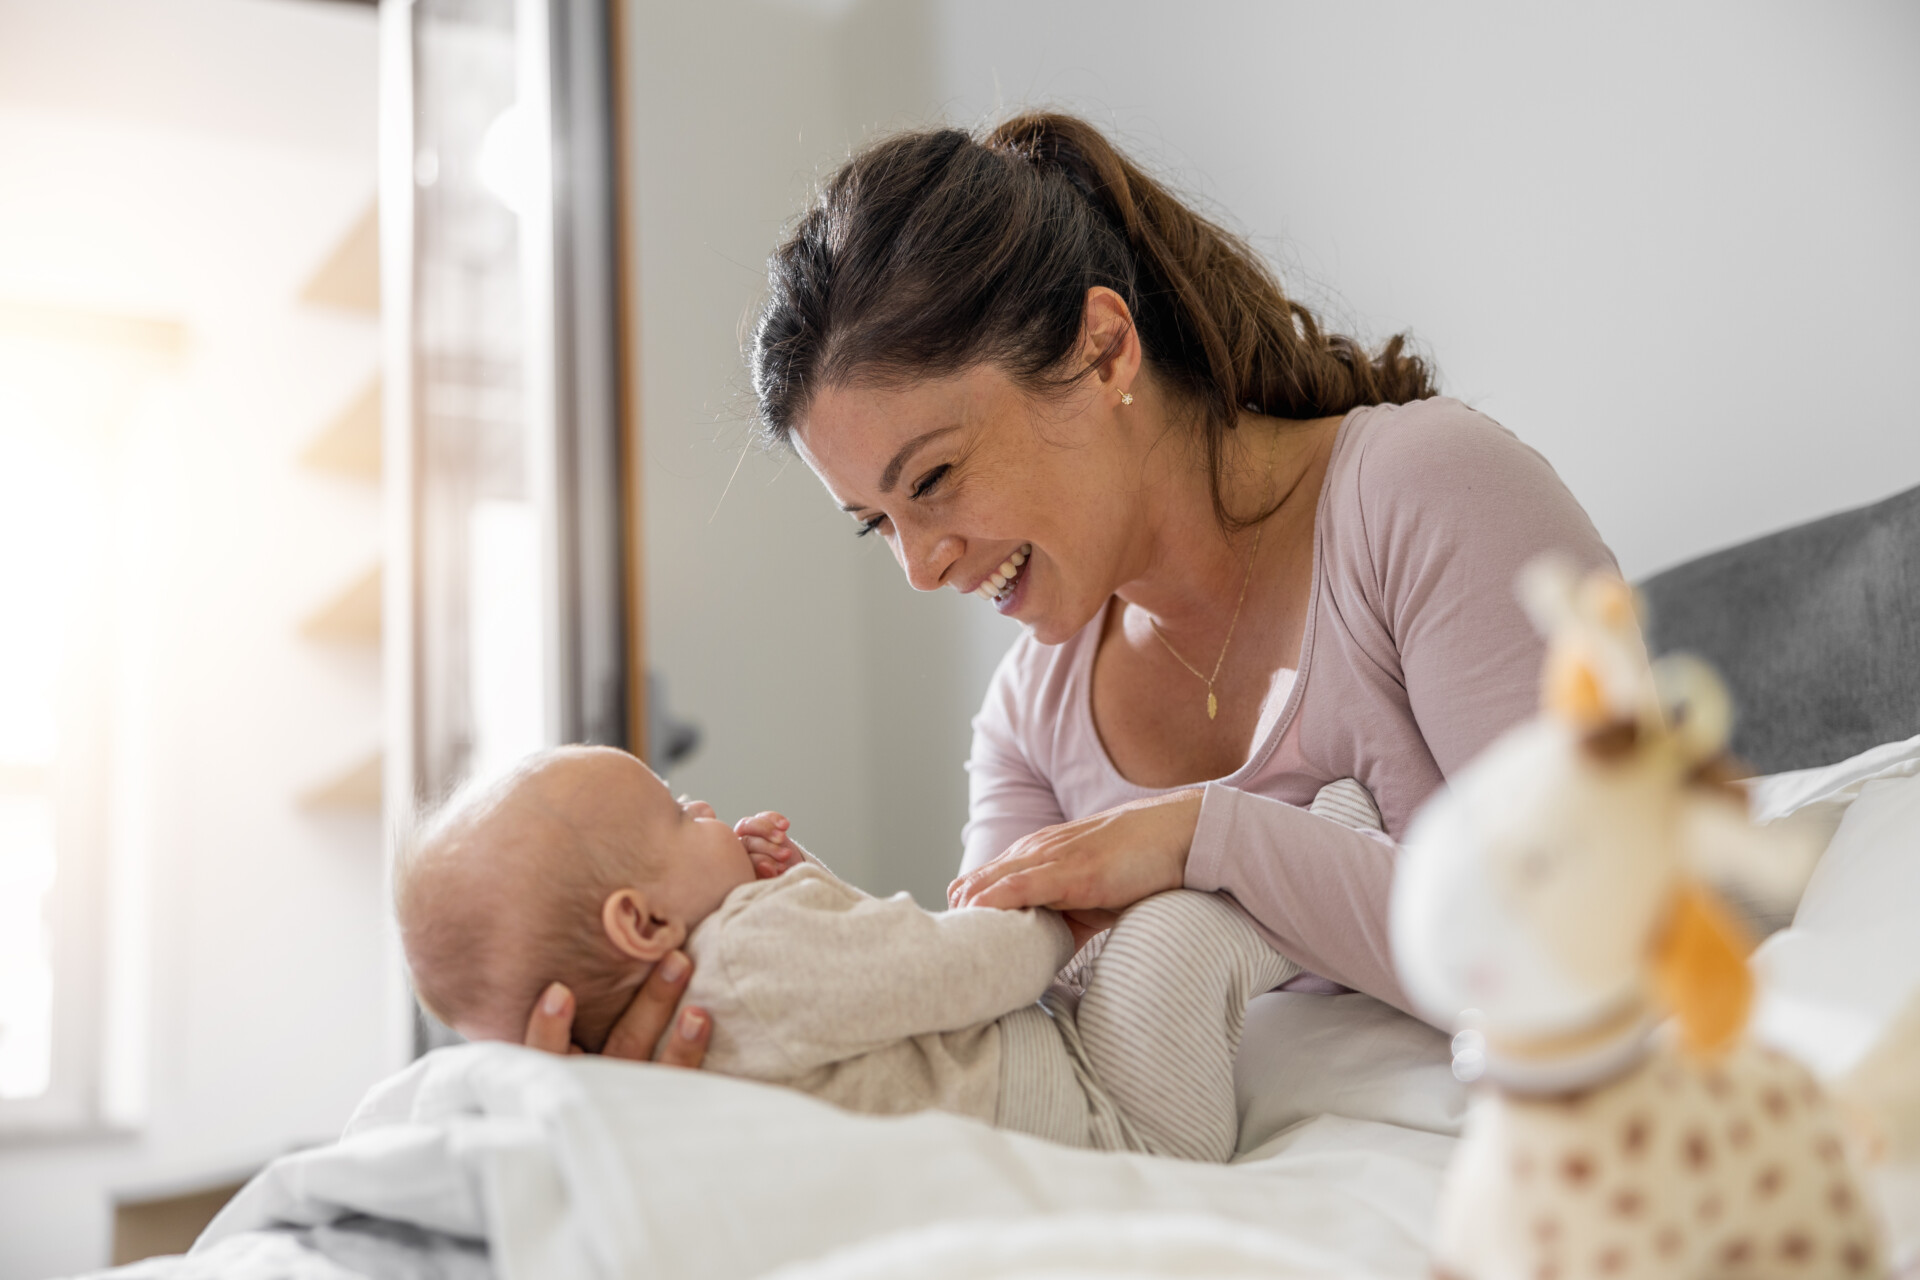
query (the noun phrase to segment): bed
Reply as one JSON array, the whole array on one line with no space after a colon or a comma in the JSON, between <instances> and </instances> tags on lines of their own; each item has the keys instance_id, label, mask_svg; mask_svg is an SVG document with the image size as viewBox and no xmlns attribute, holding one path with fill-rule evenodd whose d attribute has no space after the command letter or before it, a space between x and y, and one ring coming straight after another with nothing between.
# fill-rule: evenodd
<instances>
[{"instance_id":1,"label":"bed","mask_svg":"<svg viewBox=\"0 0 1920 1280\"><path fill-rule=\"evenodd\" d=\"M266 1276L308 1278L613 1276L824 1277L1070 1275L1424 1277L1428 1218L1466 1106L1441 1034L1364 996L1271 993L1250 1007L1237 1081L1242 1123L1240 1154L1226 1167L1075 1151L938 1113L887 1119L846 1114L799 1094L714 1076L477 1044L438 1050L374 1090L337 1145L279 1159L235 1198L188 1257L153 1260L109 1273L117 1277ZM1807 524L1680 565L1645 582L1654 649L1702 652L1725 672L1742 710L1735 748L1768 773L1828 764L1906 738L1920 760L1920 487L1876 505Z\"/></svg>"}]
</instances>

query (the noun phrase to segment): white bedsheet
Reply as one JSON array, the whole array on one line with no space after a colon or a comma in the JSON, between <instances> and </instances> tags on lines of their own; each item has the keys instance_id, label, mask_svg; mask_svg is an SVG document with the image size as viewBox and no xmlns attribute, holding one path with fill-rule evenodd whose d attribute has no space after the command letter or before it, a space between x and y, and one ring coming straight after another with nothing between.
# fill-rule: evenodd
<instances>
[{"instance_id":1,"label":"white bedsheet","mask_svg":"<svg viewBox=\"0 0 1920 1280\"><path fill-rule=\"evenodd\" d=\"M1292 1127L1231 1167L1076 1151L939 1113L889 1119L852 1115L790 1091L699 1073L580 1058L560 1059L498 1044L442 1049L375 1089L338 1145L284 1157L239 1195L195 1247L199 1256L242 1233L278 1223L320 1224L358 1213L488 1240L500 1279L659 1275L828 1277L933 1272L954 1277L1005 1273L1014 1258L1032 1262L1026 1274L1423 1276L1430 1207L1453 1140L1444 1135L1374 1121L1324 1115Z\"/></svg>"}]
</instances>

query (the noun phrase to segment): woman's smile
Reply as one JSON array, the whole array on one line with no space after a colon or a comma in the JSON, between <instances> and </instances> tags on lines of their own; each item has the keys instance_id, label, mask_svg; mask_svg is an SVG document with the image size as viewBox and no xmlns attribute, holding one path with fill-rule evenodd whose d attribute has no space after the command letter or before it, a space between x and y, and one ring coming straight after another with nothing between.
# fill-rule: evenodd
<instances>
[{"instance_id":1,"label":"woman's smile","mask_svg":"<svg viewBox=\"0 0 1920 1280\"><path fill-rule=\"evenodd\" d=\"M1031 543L1024 543L1003 561L981 582L973 589L972 594L995 604L1003 613L1010 611L1012 602L1022 584L1022 571L1031 553Z\"/></svg>"}]
</instances>

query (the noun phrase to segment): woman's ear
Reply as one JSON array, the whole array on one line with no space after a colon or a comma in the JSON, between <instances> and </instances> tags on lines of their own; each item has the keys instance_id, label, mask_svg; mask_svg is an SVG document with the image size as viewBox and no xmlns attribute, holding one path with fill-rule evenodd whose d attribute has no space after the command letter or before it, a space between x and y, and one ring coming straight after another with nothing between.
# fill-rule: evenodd
<instances>
[{"instance_id":1,"label":"woman's ear","mask_svg":"<svg viewBox=\"0 0 1920 1280\"><path fill-rule=\"evenodd\" d=\"M1095 367L1101 381L1122 390L1132 386L1138 373L1142 355L1133 317L1127 303L1113 290L1104 286L1094 286L1088 290L1083 315L1083 363Z\"/></svg>"},{"instance_id":2,"label":"woman's ear","mask_svg":"<svg viewBox=\"0 0 1920 1280\"><path fill-rule=\"evenodd\" d=\"M662 919L651 912L649 903L640 891L624 887L610 894L603 904L602 919L603 927L611 943L625 955L648 964L657 963L678 948L685 938L685 929L681 924Z\"/></svg>"}]
</instances>

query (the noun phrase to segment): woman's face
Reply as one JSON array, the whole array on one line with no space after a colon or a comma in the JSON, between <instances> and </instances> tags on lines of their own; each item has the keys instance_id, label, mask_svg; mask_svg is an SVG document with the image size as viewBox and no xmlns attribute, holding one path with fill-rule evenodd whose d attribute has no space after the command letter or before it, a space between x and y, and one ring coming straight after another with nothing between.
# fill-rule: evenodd
<instances>
[{"instance_id":1,"label":"woman's face","mask_svg":"<svg viewBox=\"0 0 1920 1280\"><path fill-rule=\"evenodd\" d=\"M959 374L896 387L832 387L821 390L792 434L797 450L864 535L884 537L915 589L996 593L990 578L1008 564L1018 569L996 600L980 602L1022 622L1045 644L1063 642L1088 622L1116 588L1140 572L1149 543L1142 512L1143 477L1133 437L1138 419L1118 407L1118 390L1110 376L1091 375L1044 399L1024 393L999 369L987 364Z\"/></svg>"}]
</instances>

